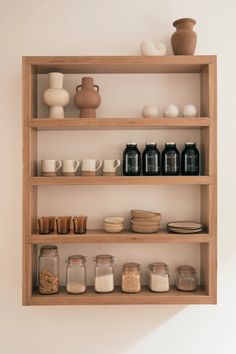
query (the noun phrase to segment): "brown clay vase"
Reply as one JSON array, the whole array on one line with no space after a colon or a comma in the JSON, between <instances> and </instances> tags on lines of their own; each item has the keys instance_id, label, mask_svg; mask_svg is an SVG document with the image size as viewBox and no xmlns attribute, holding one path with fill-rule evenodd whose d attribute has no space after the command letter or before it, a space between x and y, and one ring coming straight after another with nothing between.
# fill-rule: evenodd
<instances>
[{"instance_id":1,"label":"brown clay vase","mask_svg":"<svg viewBox=\"0 0 236 354\"><path fill-rule=\"evenodd\" d=\"M82 85L78 85L76 88L76 93L74 98L74 102L76 106L80 109L80 118L96 118L96 108L98 108L101 103L101 97L99 93L99 87L93 83L93 78L91 77L83 77L82 80Z\"/></svg>"},{"instance_id":2,"label":"brown clay vase","mask_svg":"<svg viewBox=\"0 0 236 354\"><path fill-rule=\"evenodd\" d=\"M197 34L193 31L193 27L196 23L195 19L189 18L182 18L173 22L173 25L176 29L171 38L171 42L174 55L194 55L195 49L196 49L197 39Z\"/></svg>"}]
</instances>

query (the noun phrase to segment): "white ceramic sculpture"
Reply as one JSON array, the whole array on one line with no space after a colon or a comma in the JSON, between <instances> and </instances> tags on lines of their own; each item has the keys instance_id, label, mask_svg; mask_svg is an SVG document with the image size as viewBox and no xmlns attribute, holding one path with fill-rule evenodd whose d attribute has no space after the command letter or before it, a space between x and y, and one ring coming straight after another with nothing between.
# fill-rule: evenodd
<instances>
[{"instance_id":1,"label":"white ceramic sculpture","mask_svg":"<svg viewBox=\"0 0 236 354\"><path fill-rule=\"evenodd\" d=\"M197 115L197 109L195 105L191 104L186 104L188 105L184 105L183 108L183 117L196 117Z\"/></svg>"},{"instance_id":2,"label":"white ceramic sculpture","mask_svg":"<svg viewBox=\"0 0 236 354\"><path fill-rule=\"evenodd\" d=\"M166 55L166 47L164 43L158 43L156 46L152 41L146 40L145 40L141 42L140 47L141 55L148 56L162 56Z\"/></svg>"},{"instance_id":3,"label":"white ceramic sculpture","mask_svg":"<svg viewBox=\"0 0 236 354\"><path fill-rule=\"evenodd\" d=\"M64 109L63 107L67 105L69 102L70 97L68 91L66 91L63 87L63 74L61 73L56 72L52 72L48 74L49 82L49 88L44 92L43 96L43 100L46 105L50 107L49 112L49 118L64 118Z\"/></svg>"},{"instance_id":4,"label":"white ceramic sculpture","mask_svg":"<svg viewBox=\"0 0 236 354\"><path fill-rule=\"evenodd\" d=\"M172 118L180 116L179 115L179 108L174 104L169 104L171 105L166 106L164 110L164 116L167 117L168 117Z\"/></svg>"},{"instance_id":5,"label":"white ceramic sculpture","mask_svg":"<svg viewBox=\"0 0 236 354\"><path fill-rule=\"evenodd\" d=\"M158 109L157 107L152 105L147 105L149 106L145 106L142 111L142 117L147 118L154 118L158 117Z\"/></svg>"}]
</instances>

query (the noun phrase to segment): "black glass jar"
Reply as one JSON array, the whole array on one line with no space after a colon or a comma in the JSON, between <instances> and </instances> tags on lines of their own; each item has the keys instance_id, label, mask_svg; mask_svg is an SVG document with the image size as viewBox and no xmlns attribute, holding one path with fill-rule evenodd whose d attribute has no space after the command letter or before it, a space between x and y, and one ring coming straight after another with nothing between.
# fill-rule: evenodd
<instances>
[{"instance_id":1,"label":"black glass jar","mask_svg":"<svg viewBox=\"0 0 236 354\"><path fill-rule=\"evenodd\" d=\"M175 143L173 142L168 142L165 144L165 148L162 153L162 174L164 175L175 176L180 174L180 155Z\"/></svg>"},{"instance_id":2,"label":"black glass jar","mask_svg":"<svg viewBox=\"0 0 236 354\"><path fill-rule=\"evenodd\" d=\"M200 155L195 143L191 142L185 142L185 147L182 153L181 158L181 169L182 175L190 175L188 176L195 175L199 175L200 171Z\"/></svg>"},{"instance_id":3,"label":"black glass jar","mask_svg":"<svg viewBox=\"0 0 236 354\"><path fill-rule=\"evenodd\" d=\"M143 153L142 159L143 169L143 175L146 176L151 176L160 175L160 153L156 145L156 143L146 143L146 147Z\"/></svg>"},{"instance_id":4,"label":"black glass jar","mask_svg":"<svg viewBox=\"0 0 236 354\"><path fill-rule=\"evenodd\" d=\"M128 144L127 144L125 149L123 153L123 175L128 176L136 176L140 175L141 171L141 155L136 143L130 143Z\"/></svg>"}]
</instances>

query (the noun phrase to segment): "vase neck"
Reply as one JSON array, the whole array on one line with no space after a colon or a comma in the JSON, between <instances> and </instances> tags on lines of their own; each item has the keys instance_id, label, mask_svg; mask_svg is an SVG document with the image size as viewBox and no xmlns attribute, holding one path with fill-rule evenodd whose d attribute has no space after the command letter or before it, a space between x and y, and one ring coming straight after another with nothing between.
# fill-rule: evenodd
<instances>
[{"instance_id":1,"label":"vase neck","mask_svg":"<svg viewBox=\"0 0 236 354\"><path fill-rule=\"evenodd\" d=\"M82 80L82 87L88 89L92 89L93 87L94 82L92 77L83 77Z\"/></svg>"},{"instance_id":2,"label":"vase neck","mask_svg":"<svg viewBox=\"0 0 236 354\"><path fill-rule=\"evenodd\" d=\"M191 22L182 22L184 23L180 23L176 25L176 28L177 30L182 29L188 29L193 30L193 28L194 24Z\"/></svg>"},{"instance_id":3,"label":"vase neck","mask_svg":"<svg viewBox=\"0 0 236 354\"><path fill-rule=\"evenodd\" d=\"M63 88L63 75L64 74L60 73L53 72L48 74L49 78L49 87L52 88Z\"/></svg>"}]
</instances>

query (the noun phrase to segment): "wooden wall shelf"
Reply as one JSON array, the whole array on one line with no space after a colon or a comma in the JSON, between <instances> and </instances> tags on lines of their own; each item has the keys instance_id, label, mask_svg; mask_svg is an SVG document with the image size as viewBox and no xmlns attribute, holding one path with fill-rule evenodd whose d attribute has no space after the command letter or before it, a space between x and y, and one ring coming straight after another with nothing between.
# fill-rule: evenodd
<instances>
[{"instance_id":1,"label":"wooden wall shelf","mask_svg":"<svg viewBox=\"0 0 236 354\"><path fill-rule=\"evenodd\" d=\"M137 304L216 304L216 243L217 239L216 218L216 114L216 56L206 56L170 56L156 57L134 56L86 56L48 57L32 56L23 58L23 139L24 143L23 156L24 162L23 185L23 305L32 305ZM139 294L123 294L118 286L111 294L95 294L93 287L89 287L86 293L81 295L70 295L66 293L65 288L61 288L59 294L47 296L38 294L35 288L37 284L37 253L39 245L51 243L61 245L70 243L93 244L95 249L97 244L104 243L120 244L124 243L154 243L178 244L190 243L199 244L200 250L201 287L195 292L181 292L172 287L169 293L153 293L144 286ZM169 233L165 230L161 230L156 234L136 234L130 231L126 230L118 234L108 234L102 230L88 230L87 235L40 235L36 233L38 212L37 197L41 190L38 186L104 185L198 185L200 189L200 222L207 226L208 231L197 234L182 235ZM191 177L183 176L172 177L164 176L148 177L144 176L132 177L119 176L111 177L98 176L90 177L36 177L37 153L37 136L39 131L96 130L124 129L155 130L164 129L197 129L200 135L201 145L201 152L204 157L204 175ZM150 119L136 117L124 118L116 117L88 119L72 118L58 119L38 118L37 107L37 86L38 74L47 74L53 71L59 71L65 74L163 74L174 73L179 74L192 73L200 75L200 117L192 118L179 117L172 119L163 117Z\"/></svg>"}]
</instances>

